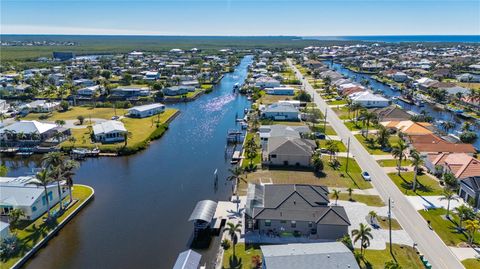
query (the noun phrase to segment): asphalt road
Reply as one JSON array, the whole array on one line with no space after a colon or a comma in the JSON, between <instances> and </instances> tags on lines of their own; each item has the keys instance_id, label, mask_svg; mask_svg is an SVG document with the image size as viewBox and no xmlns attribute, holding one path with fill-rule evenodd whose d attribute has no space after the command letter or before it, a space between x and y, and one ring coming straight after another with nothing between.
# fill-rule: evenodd
<instances>
[{"instance_id":1,"label":"asphalt road","mask_svg":"<svg viewBox=\"0 0 480 269\"><path fill-rule=\"evenodd\" d=\"M301 80L307 92L313 96L314 101L324 114L327 113L327 119L330 124L344 142L350 138L350 151L362 169L370 174L372 178L372 183L385 202L390 198L393 202L393 213L403 228L417 244L418 249L425 255L434 268L450 269L465 268L456 257L438 236L436 233L429 229L427 223L423 218L413 207L379 165L374 159L346 127L341 120L320 96L311 86L308 81L303 79L303 75L299 71L292 63L289 58L288 62L295 72L297 78Z\"/></svg>"}]
</instances>

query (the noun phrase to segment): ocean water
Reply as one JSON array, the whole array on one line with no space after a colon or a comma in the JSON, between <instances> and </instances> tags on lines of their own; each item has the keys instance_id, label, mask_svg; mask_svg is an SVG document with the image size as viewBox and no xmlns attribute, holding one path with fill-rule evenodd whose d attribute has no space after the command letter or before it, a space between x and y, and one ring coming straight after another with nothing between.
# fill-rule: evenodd
<instances>
[{"instance_id":1,"label":"ocean water","mask_svg":"<svg viewBox=\"0 0 480 269\"><path fill-rule=\"evenodd\" d=\"M316 36L302 37L306 39L325 40L352 41L384 42L390 43L411 42L459 42L480 43L480 35L390 35L385 35L383 36Z\"/></svg>"}]
</instances>

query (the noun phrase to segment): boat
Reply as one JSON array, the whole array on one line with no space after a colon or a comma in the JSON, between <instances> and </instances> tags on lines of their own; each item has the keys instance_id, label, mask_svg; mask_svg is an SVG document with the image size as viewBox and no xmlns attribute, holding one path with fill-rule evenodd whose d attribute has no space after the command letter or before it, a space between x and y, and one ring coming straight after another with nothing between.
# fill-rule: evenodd
<instances>
[{"instance_id":1,"label":"boat","mask_svg":"<svg viewBox=\"0 0 480 269\"><path fill-rule=\"evenodd\" d=\"M95 148L91 150L84 148L74 148L76 149L72 149L71 153L74 158L77 159L82 159L86 157L95 157L99 155L100 154L100 150L97 148Z\"/></svg>"},{"instance_id":2,"label":"boat","mask_svg":"<svg viewBox=\"0 0 480 269\"><path fill-rule=\"evenodd\" d=\"M233 89L236 90L240 88L240 84L237 82L236 84L235 82Z\"/></svg>"},{"instance_id":3,"label":"boat","mask_svg":"<svg viewBox=\"0 0 480 269\"><path fill-rule=\"evenodd\" d=\"M398 97L398 100L400 100L406 103L411 105L414 104L414 101L411 99L405 96L402 96Z\"/></svg>"},{"instance_id":4,"label":"boat","mask_svg":"<svg viewBox=\"0 0 480 269\"><path fill-rule=\"evenodd\" d=\"M234 151L231 161L231 164L237 164L241 159L241 152L239 151Z\"/></svg>"}]
</instances>

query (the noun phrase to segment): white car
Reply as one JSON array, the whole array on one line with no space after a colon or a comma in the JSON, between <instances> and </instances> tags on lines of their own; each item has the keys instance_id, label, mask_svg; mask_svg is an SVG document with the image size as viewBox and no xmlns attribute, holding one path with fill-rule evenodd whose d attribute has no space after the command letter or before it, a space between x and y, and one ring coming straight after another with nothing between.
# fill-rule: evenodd
<instances>
[{"instance_id":1,"label":"white car","mask_svg":"<svg viewBox=\"0 0 480 269\"><path fill-rule=\"evenodd\" d=\"M371 181L371 177L368 172L364 171L362 173L362 178L363 176L364 180L369 181Z\"/></svg>"}]
</instances>

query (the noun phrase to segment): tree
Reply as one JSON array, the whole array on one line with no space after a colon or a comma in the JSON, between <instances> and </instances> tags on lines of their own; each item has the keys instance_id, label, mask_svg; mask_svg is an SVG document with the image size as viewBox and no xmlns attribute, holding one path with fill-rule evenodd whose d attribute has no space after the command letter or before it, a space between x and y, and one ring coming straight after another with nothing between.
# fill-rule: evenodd
<instances>
[{"instance_id":1,"label":"tree","mask_svg":"<svg viewBox=\"0 0 480 269\"><path fill-rule=\"evenodd\" d=\"M236 257L235 251L235 247L237 242L237 233L240 233L241 231L241 226L243 226L239 223L235 224L231 222L228 222L227 225L228 226L224 228L224 232L227 232L231 239L233 246L233 250L232 248L233 253L233 257Z\"/></svg>"},{"instance_id":2,"label":"tree","mask_svg":"<svg viewBox=\"0 0 480 269\"><path fill-rule=\"evenodd\" d=\"M398 175L400 175L401 169L402 160L404 159L405 155L404 151L405 151L407 147L404 141L403 140L399 140L399 141L396 145L392 147L392 155L396 158L398 159Z\"/></svg>"},{"instance_id":3,"label":"tree","mask_svg":"<svg viewBox=\"0 0 480 269\"><path fill-rule=\"evenodd\" d=\"M77 120L78 120L80 125L83 125L85 118L83 115L79 115L78 117L77 115Z\"/></svg>"},{"instance_id":4,"label":"tree","mask_svg":"<svg viewBox=\"0 0 480 269\"><path fill-rule=\"evenodd\" d=\"M64 209L63 208L62 202L62 194L60 182L63 180L61 174L61 167L63 163L65 160L65 155L61 152L48 152L42 159L42 161L45 167L49 172L53 180L56 181L57 185L57 189L60 201L60 210Z\"/></svg>"},{"instance_id":5,"label":"tree","mask_svg":"<svg viewBox=\"0 0 480 269\"><path fill-rule=\"evenodd\" d=\"M359 103L352 103L351 105L351 109L354 113L355 120L355 124L357 124L358 115L359 111L363 108L362 107Z\"/></svg>"},{"instance_id":6,"label":"tree","mask_svg":"<svg viewBox=\"0 0 480 269\"><path fill-rule=\"evenodd\" d=\"M229 169L230 174L227 178L228 181L234 181L235 187L235 194L239 194L238 193L239 182L242 180L245 181L244 177L243 179L243 175L244 171L243 168L239 166L235 166L233 169Z\"/></svg>"},{"instance_id":7,"label":"tree","mask_svg":"<svg viewBox=\"0 0 480 269\"><path fill-rule=\"evenodd\" d=\"M350 186L347 190L349 196L349 200L352 201L353 201L352 194L354 190L353 190Z\"/></svg>"},{"instance_id":8,"label":"tree","mask_svg":"<svg viewBox=\"0 0 480 269\"><path fill-rule=\"evenodd\" d=\"M7 166L3 165L2 163L0 166L0 177L5 177L7 175L8 171L8 170Z\"/></svg>"},{"instance_id":9,"label":"tree","mask_svg":"<svg viewBox=\"0 0 480 269\"><path fill-rule=\"evenodd\" d=\"M70 136L68 139L68 140L72 145L73 149L75 146L75 144L77 140L74 136Z\"/></svg>"},{"instance_id":10,"label":"tree","mask_svg":"<svg viewBox=\"0 0 480 269\"><path fill-rule=\"evenodd\" d=\"M395 261L391 260L387 262L386 261L384 268L385 269L399 269L403 268Z\"/></svg>"},{"instance_id":11,"label":"tree","mask_svg":"<svg viewBox=\"0 0 480 269\"><path fill-rule=\"evenodd\" d=\"M62 111L68 111L69 107L69 103L66 101L61 101L60 106L62 109Z\"/></svg>"},{"instance_id":12,"label":"tree","mask_svg":"<svg viewBox=\"0 0 480 269\"><path fill-rule=\"evenodd\" d=\"M70 159L63 162L60 168L61 169L61 173L60 177L64 180L65 180L69 190L69 203L72 203L73 199L72 189L73 185L73 177L75 174L74 170L78 168L80 164L76 161Z\"/></svg>"},{"instance_id":13,"label":"tree","mask_svg":"<svg viewBox=\"0 0 480 269\"><path fill-rule=\"evenodd\" d=\"M457 215L459 218L459 228L462 229L463 229L463 225L462 225L464 220L472 219L475 217L475 213L473 209L470 207L464 204L462 204L456 208Z\"/></svg>"},{"instance_id":14,"label":"tree","mask_svg":"<svg viewBox=\"0 0 480 269\"><path fill-rule=\"evenodd\" d=\"M470 143L470 144L475 142L476 141L478 137L477 133L470 131L464 131L460 136L460 140L464 143Z\"/></svg>"},{"instance_id":15,"label":"tree","mask_svg":"<svg viewBox=\"0 0 480 269\"><path fill-rule=\"evenodd\" d=\"M441 123L441 127L446 131L444 132L449 133L447 132L455 127L454 123L453 123L449 121L444 121Z\"/></svg>"},{"instance_id":16,"label":"tree","mask_svg":"<svg viewBox=\"0 0 480 269\"><path fill-rule=\"evenodd\" d=\"M258 146L255 141L255 138L253 137L247 141L245 145L245 150L247 157L248 159L249 157L249 165L250 169L253 169L253 161L254 159L258 154L257 150Z\"/></svg>"},{"instance_id":17,"label":"tree","mask_svg":"<svg viewBox=\"0 0 480 269\"><path fill-rule=\"evenodd\" d=\"M50 203L47 188L49 184L53 182L53 179L51 178L49 173L47 169L43 169L43 170L36 174L36 175L35 179L31 180L28 184L32 184L38 186L40 186L44 188L44 194L46 202L47 208L47 220L51 219L50 208Z\"/></svg>"},{"instance_id":18,"label":"tree","mask_svg":"<svg viewBox=\"0 0 480 269\"><path fill-rule=\"evenodd\" d=\"M369 212L368 215L370 218L370 222L373 223L373 220L377 217L377 213L376 212L372 210L372 211Z\"/></svg>"},{"instance_id":19,"label":"tree","mask_svg":"<svg viewBox=\"0 0 480 269\"><path fill-rule=\"evenodd\" d=\"M473 242L475 234L476 231L480 229L480 225L479 220L466 220L465 223L465 228L467 232L468 236L469 244L471 245Z\"/></svg>"},{"instance_id":20,"label":"tree","mask_svg":"<svg viewBox=\"0 0 480 269\"><path fill-rule=\"evenodd\" d=\"M332 193L332 195L335 200L335 205L339 204L338 203L339 196L341 192L340 190L336 189L334 189Z\"/></svg>"},{"instance_id":21,"label":"tree","mask_svg":"<svg viewBox=\"0 0 480 269\"><path fill-rule=\"evenodd\" d=\"M348 234L345 234L339 241L343 243L346 247L353 251L354 249L351 238L350 237Z\"/></svg>"},{"instance_id":22,"label":"tree","mask_svg":"<svg viewBox=\"0 0 480 269\"><path fill-rule=\"evenodd\" d=\"M362 114L363 121L365 122L364 126L366 127L366 133L365 137L368 138L369 127L370 123L376 119L377 118L376 114L372 112L364 111Z\"/></svg>"},{"instance_id":23,"label":"tree","mask_svg":"<svg viewBox=\"0 0 480 269\"><path fill-rule=\"evenodd\" d=\"M370 244L370 239L374 239L371 233L371 228L366 225L360 222L359 229L356 229L352 230L353 243L354 242L355 243L360 240L361 246L361 253L363 256L363 252L364 248L367 248Z\"/></svg>"},{"instance_id":24,"label":"tree","mask_svg":"<svg viewBox=\"0 0 480 269\"><path fill-rule=\"evenodd\" d=\"M336 152L340 151L339 150L339 148L337 142L333 140L328 140L326 143L326 148L329 152L330 156L330 160L332 160L332 156L336 156Z\"/></svg>"},{"instance_id":25,"label":"tree","mask_svg":"<svg viewBox=\"0 0 480 269\"><path fill-rule=\"evenodd\" d=\"M323 171L324 167L323 161L318 153L317 153L312 156L312 162L315 172L319 172Z\"/></svg>"},{"instance_id":26,"label":"tree","mask_svg":"<svg viewBox=\"0 0 480 269\"><path fill-rule=\"evenodd\" d=\"M64 126L66 124L65 120L57 120L56 119L55 124L59 126Z\"/></svg>"},{"instance_id":27,"label":"tree","mask_svg":"<svg viewBox=\"0 0 480 269\"><path fill-rule=\"evenodd\" d=\"M453 192L448 189L445 188L442 194L442 197L440 197L440 200L447 200L447 209L446 218L449 219L450 215L449 216L450 210L450 202L453 200L458 201L458 199Z\"/></svg>"},{"instance_id":28,"label":"tree","mask_svg":"<svg viewBox=\"0 0 480 269\"><path fill-rule=\"evenodd\" d=\"M390 133L383 125L380 125L377 133L376 134L376 142L383 148L389 146L390 142L389 143Z\"/></svg>"},{"instance_id":29,"label":"tree","mask_svg":"<svg viewBox=\"0 0 480 269\"><path fill-rule=\"evenodd\" d=\"M412 188L414 192L415 192L417 184L417 179L419 166L423 165L424 162L420 155L418 151L414 149L410 152L410 156L412 163L412 164L414 167L414 180Z\"/></svg>"},{"instance_id":30,"label":"tree","mask_svg":"<svg viewBox=\"0 0 480 269\"><path fill-rule=\"evenodd\" d=\"M25 216L25 214L23 210L19 208L17 208L10 210L8 216L10 227L10 228L12 231L18 227L19 222L21 218Z\"/></svg>"}]
</instances>

